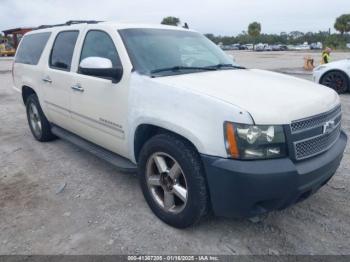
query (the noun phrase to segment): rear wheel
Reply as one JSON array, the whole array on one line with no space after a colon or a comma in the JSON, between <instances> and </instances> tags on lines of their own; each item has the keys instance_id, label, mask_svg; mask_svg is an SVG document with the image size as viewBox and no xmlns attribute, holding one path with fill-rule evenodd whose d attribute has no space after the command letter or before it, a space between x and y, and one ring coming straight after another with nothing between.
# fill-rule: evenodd
<instances>
[{"instance_id":1,"label":"rear wheel","mask_svg":"<svg viewBox=\"0 0 350 262\"><path fill-rule=\"evenodd\" d=\"M338 94L342 94L348 91L349 87L349 80L348 76L344 73L339 71L332 71L327 73L322 77L321 82L321 84L329 87L335 90Z\"/></svg>"},{"instance_id":2,"label":"rear wheel","mask_svg":"<svg viewBox=\"0 0 350 262\"><path fill-rule=\"evenodd\" d=\"M51 132L51 126L44 114L42 110L38 99L36 95L34 94L30 96L29 96L26 102L26 107L28 123L32 133L36 140L40 141L41 142L45 142L53 140L56 138Z\"/></svg>"},{"instance_id":3,"label":"rear wheel","mask_svg":"<svg viewBox=\"0 0 350 262\"><path fill-rule=\"evenodd\" d=\"M204 170L200 158L198 154L191 144L177 136L170 134L161 134L150 139L144 146L141 151L139 159L139 171L140 181L144 196L148 204L156 216L171 226L179 228L186 228L198 222L207 212L209 203Z\"/></svg>"}]
</instances>

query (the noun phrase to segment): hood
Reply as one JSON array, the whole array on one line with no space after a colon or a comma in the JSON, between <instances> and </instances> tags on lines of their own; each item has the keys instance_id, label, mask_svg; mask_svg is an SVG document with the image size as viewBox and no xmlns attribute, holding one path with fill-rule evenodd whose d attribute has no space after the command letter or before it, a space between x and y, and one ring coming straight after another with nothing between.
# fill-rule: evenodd
<instances>
[{"instance_id":1,"label":"hood","mask_svg":"<svg viewBox=\"0 0 350 262\"><path fill-rule=\"evenodd\" d=\"M233 105L238 107L250 113L256 124L290 124L293 120L297 120L322 113L330 110L340 103L338 95L332 89L301 79L268 71L246 69L248 70L226 70L205 72L172 76L153 78L152 81L177 88L185 89L191 92L209 96Z\"/></svg>"},{"instance_id":2,"label":"hood","mask_svg":"<svg viewBox=\"0 0 350 262\"><path fill-rule=\"evenodd\" d=\"M328 63L329 64L323 64L319 66L323 67L321 66L325 67L329 67L334 68L332 67L337 67L341 68L345 70L346 69L350 70L350 59L342 59L344 60L340 60Z\"/></svg>"}]
</instances>

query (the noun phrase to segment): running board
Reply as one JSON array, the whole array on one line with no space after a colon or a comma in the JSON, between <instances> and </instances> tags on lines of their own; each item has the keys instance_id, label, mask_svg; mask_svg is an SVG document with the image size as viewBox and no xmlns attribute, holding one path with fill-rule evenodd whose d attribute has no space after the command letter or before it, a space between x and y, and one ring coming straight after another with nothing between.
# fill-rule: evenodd
<instances>
[{"instance_id":1,"label":"running board","mask_svg":"<svg viewBox=\"0 0 350 262\"><path fill-rule=\"evenodd\" d=\"M101 147L82 138L68 131L57 126L53 126L51 130L54 135L58 136L58 137L67 141L92 154L111 164L116 167L117 170L122 172L129 173L137 173L137 166L133 163L127 159L112 152Z\"/></svg>"}]
</instances>

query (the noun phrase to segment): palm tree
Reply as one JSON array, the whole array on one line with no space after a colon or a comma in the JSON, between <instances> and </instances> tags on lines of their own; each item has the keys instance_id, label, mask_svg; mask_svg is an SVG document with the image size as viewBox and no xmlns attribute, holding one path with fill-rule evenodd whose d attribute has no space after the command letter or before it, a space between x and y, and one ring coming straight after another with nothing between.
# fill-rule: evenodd
<instances>
[{"instance_id":1,"label":"palm tree","mask_svg":"<svg viewBox=\"0 0 350 262\"><path fill-rule=\"evenodd\" d=\"M255 39L254 42L254 48L255 50L256 38L260 35L261 31L261 24L257 22L252 22L254 23L249 24L248 29L248 34Z\"/></svg>"},{"instance_id":2,"label":"palm tree","mask_svg":"<svg viewBox=\"0 0 350 262\"><path fill-rule=\"evenodd\" d=\"M350 32L350 14L344 14L337 18L335 24L334 23L334 28L342 34L340 35L344 35L344 33Z\"/></svg>"},{"instance_id":3,"label":"palm tree","mask_svg":"<svg viewBox=\"0 0 350 262\"><path fill-rule=\"evenodd\" d=\"M161 23L161 24L166 25L178 26L180 23L180 19L176 17L170 16L163 18L162 22Z\"/></svg>"}]
</instances>

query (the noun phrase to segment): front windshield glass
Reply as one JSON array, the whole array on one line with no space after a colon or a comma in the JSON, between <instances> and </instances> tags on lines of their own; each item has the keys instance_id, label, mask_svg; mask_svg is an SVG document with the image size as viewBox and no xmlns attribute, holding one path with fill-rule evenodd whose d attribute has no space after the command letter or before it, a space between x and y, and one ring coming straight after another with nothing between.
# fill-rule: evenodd
<instances>
[{"instance_id":1,"label":"front windshield glass","mask_svg":"<svg viewBox=\"0 0 350 262\"><path fill-rule=\"evenodd\" d=\"M209 70L230 69L235 68L239 65L234 64L232 59L228 56L218 47L212 42L201 34L195 32L166 29L125 29L119 31L122 38L127 49L135 70L142 74L153 75L167 75L200 72L204 70Z\"/></svg>"}]
</instances>

